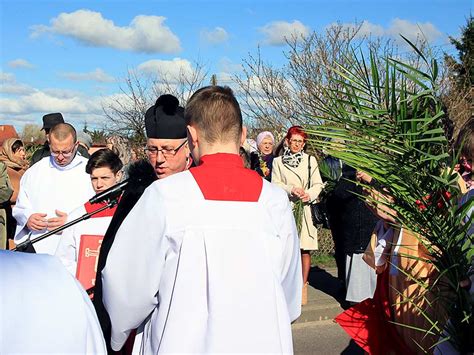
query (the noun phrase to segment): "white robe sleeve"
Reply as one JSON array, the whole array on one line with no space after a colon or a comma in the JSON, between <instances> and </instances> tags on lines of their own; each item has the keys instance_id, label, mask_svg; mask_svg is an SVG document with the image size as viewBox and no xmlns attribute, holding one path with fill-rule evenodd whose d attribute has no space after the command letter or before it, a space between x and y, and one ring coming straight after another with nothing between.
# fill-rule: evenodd
<instances>
[{"instance_id":1,"label":"white robe sleeve","mask_svg":"<svg viewBox=\"0 0 474 355\"><path fill-rule=\"evenodd\" d=\"M281 282L287 304L289 316L292 322L300 316L301 312L302 282L301 258L300 253L300 246L296 224L294 218L289 200L286 200L286 205L281 216L280 234L284 241L283 255L281 269L282 280Z\"/></svg>"},{"instance_id":2,"label":"white robe sleeve","mask_svg":"<svg viewBox=\"0 0 474 355\"><path fill-rule=\"evenodd\" d=\"M64 231L60 239L55 255L60 259L62 263L70 273L74 276L76 275L77 265L77 252L78 246L76 245L76 241L74 237L74 228L69 228Z\"/></svg>"},{"instance_id":3,"label":"white robe sleeve","mask_svg":"<svg viewBox=\"0 0 474 355\"><path fill-rule=\"evenodd\" d=\"M71 226L62 231L62 234L57 248L55 254L61 261L68 271L74 276L76 275L77 265L78 251L80 239L80 235L77 230L76 225ZM71 212L68 216L67 223L77 218L82 216L82 212L86 213L82 206Z\"/></svg>"},{"instance_id":4,"label":"white robe sleeve","mask_svg":"<svg viewBox=\"0 0 474 355\"><path fill-rule=\"evenodd\" d=\"M111 343L112 349L117 350L121 349L131 331L139 326L157 306L158 302L157 294L165 262L166 247L165 228L165 219L162 211L166 211L162 199L151 184L123 222L116 235L114 242L108 255L105 267L102 272L103 290L103 302L110 316L112 326ZM143 280L148 280L144 284Z\"/></svg>"},{"instance_id":5,"label":"white robe sleeve","mask_svg":"<svg viewBox=\"0 0 474 355\"><path fill-rule=\"evenodd\" d=\"M30 200L28 195L29 185L29 177L28 170L23 176L20 181L19 193L17 198L16 205L12 208L12 213L17 222L17 227L15 235L15 241L17 244L25 240L24 236L26 236L29 231L26 225L29 218L36 211L34 211Z\"/></svg>"}]
</instances>

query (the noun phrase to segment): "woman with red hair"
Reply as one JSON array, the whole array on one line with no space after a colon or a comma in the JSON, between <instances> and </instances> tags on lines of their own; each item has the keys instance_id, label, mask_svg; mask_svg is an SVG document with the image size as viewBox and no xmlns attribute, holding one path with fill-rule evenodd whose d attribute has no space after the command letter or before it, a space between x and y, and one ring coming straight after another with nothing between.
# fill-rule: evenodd
<instances>
[{"instance_id":1,"label":"woman with red hair","mask_svg":"<svg viewBox=\"0 0 474 355\"><path fill-rule=\"evenodd\" d=\"M303 282L302 305L307 304L307 292L308 278L311 265L311 261L310 250L318 250L317 230L312 221L311 210L309 204L317 199L323 187L323 183L320 175L316 158L305 153L304 150L307 139L307 135L303 128L299 126L294 126L289 129L285 138L286 147L284 149L283 155L274 159L273 164L272 178L271 181L284 189L293 205L299 201L303 204L302 213L300 235L300 245L302 260Z\"/></svg>"}]
</instances>

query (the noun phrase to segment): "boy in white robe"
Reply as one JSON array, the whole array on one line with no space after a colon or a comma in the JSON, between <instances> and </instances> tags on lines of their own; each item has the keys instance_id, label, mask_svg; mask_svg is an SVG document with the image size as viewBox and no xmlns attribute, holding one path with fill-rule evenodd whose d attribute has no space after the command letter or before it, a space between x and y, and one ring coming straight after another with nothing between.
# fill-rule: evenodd
<instances>
[{"instance_id":1,"label":"boy in white robe","mask_svg":"<svg viewBox=\"0 0 474 355\"><path fill-rule=\"evenodd\" d=\"M112 327L111 345L115 351L121 348L132 330L143 324L144 329L140 353L219 353L223 352L292 353L293 349L290 323L300 315L302 282L298 235L289 201L284 190L265 181L255 172L245 168L238 152L246 134L239 106L230 88L211 86L198 90L187 103L185 118L188 124L188 142L194 159L200 166L155 182L149 187L121 225L109 253L102 275L104 304L110 316Z\"/></svg>"},{"instance_id":2,"label":"boy in white robe","mask_svg":"<svg viewBox=\"0 0 474 355\"><path fill-rule=\"evenodd\" d=\"M0 269L2 273L0 280L0 350L0 354L106 354L105 344L95 311L87 295L79 284L64 268L58 259L48 255L21 253L9 251L0 251Z\"/></svg>"},{"instance_id":3,"label":"boy in white robe","mask_svg":"<svg viewBox=\"0 0 474 355\"><path fill-rule=\"evenodd\" d=\"M72 274L76 276L79 249L82 235L99 236L104 236L106 231L115 212L116 206L95 214L90 218L80 222L66 229L62 232L62 236L55 254ZM98 194L119 183L122 177L122 168L123 164L117 154L108 149L101 149L92 154L88 162L85 169L90 176L90 180L95 193ZM68 216L68 222L77 219L85 214L97 210L106 204L107 200L101 203L92 205L89 201L75 210Z\"/></svg>"}]
</instances>

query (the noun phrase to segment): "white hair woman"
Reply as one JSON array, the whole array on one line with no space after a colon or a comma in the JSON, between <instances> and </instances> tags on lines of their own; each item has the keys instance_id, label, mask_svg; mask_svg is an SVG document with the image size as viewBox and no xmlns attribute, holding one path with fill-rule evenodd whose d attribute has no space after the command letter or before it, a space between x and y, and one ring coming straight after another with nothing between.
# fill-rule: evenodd
<instances>
[{"instance_id":1,"label":"white hair woman","mask_svg":"<svg viewBox=\"0 0 474 355\"><path fill-rule=\"evenodd\" d=\"M256 140L258 151L251 153L251 160L250 165L251 169L257 171L257 173L265 179L271 182L273 160L274 158L273 149L275 141L274 137L272 133L268 131L265 131L258 134Z\"/></svg>"}]
</instances>

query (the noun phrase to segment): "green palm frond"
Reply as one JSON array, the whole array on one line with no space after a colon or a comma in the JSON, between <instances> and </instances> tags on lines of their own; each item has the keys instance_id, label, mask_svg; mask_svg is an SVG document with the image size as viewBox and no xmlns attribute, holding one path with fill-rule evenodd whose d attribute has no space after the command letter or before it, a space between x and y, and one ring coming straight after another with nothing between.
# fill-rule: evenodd
<instances>
[{"instance_id":1,"label":"green palm frond","mask_svg":"<svg viewBox=\"0 0 474 355\"><path fill-rule=\"evenodd\" d=\"M336 85L329 85L324 89L321 97L315 97L319 104L320 116L314 117L315 124L307 126L311 145L372 176L383 188L382 192L393 197L395 202L387 203L396 213L395 217L399 225L418 234L420 241L429 252L429 260L440 275L434 284L419 283L430 292L441 284L448 289L449 298L441 297L435 299L446 311L450 320L449 325L440 325L437 319L431 319L432 328L426 330L452 342L459 349L463 349L460 341L466 334L466 325L473 323L473 304L467 291L459 287L459 281L468 277L474 251L473 242L467 235L467 227L463 222L467 211L474 206L473 200L461 208L457 206L457 198L460 194L454 167L455 160L450 153L444 129L445 113L438 95L438 67L435 60L430 60L409 41L405 39L419 57L421 66L415 67L396 58L381 58L372 52L367 53L352 51L344 58L345 66L339 65L331 69L335 74L334 81ZM369 190L376 187L364 186ZM442 333L447 328L448 334Z\"/></svg>"}]
</instances>

